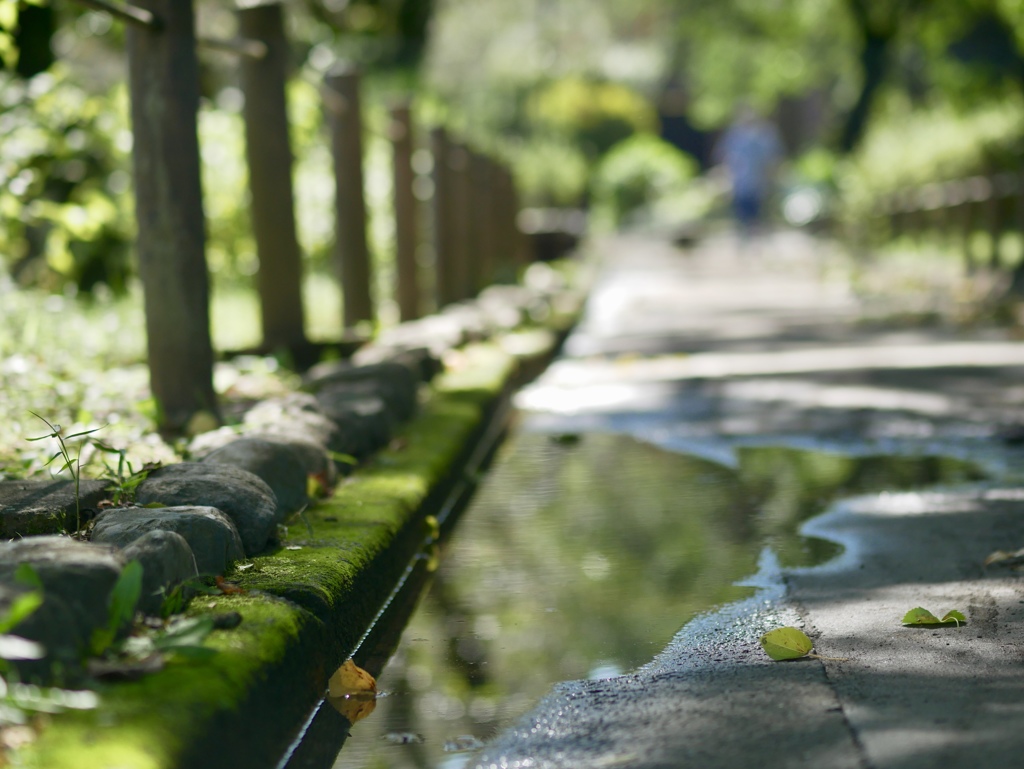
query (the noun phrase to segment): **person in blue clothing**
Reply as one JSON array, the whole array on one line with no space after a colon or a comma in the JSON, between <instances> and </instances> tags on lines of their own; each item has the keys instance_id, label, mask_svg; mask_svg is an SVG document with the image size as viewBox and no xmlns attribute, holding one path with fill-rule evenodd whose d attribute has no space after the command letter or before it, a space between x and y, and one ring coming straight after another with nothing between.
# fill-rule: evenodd
<instances>
[{"instance_id":1,"label":"person in blue clothing","mask_svg":"<svg viewBox=\"0 0 1024 769\"><path fill-rule=\"evenodd\" d=\"M761 218L764 201L771 192L777 166L782 154L782 147L776 131L772 125L758 116L751 107L743 107L739 111L736 121L725 132L716 149L717 159L725 165L731 183L733 212L744 235L750 234Z\"/></svg>"}]
</instances>

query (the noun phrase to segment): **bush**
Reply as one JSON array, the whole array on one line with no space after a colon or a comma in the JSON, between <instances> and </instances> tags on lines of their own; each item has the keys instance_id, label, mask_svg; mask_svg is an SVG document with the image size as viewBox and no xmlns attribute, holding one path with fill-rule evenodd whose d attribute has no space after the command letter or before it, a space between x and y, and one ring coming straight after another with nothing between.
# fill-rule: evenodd
<instances>
[{"instance_id":1,"label":"bush","mask_svg":"<svg viewBox=\"0 0 1024 769\"><path fill-rule=\"evenodd\" d=\"M580 204L586 191L588 175L588 163L586 158L576 146L555 140L537 140L522 145L513 152L512 159L524 204L538 206L574 206Z\"/></svg>"},{"instance_id":2,"label":"bush","mask_svg":"<svg viewBox=\"0 0 1024 769\"><path fill-rule=\"evenodd\" d=\"M657 131L658 121L655 109L648 99L623 84L596 82L577 77L570 77L552 82L537 93L530 106L530 117L543 132L558 136L579 146L591 157L600 157L619 142L639 132Z\"/></svg>"},{"instance_id":3,"label":"bush","mask_svg":"<svg viewBox=\"0 0 1024 769\"><path fill-rule=\"evenodd\" d=\"M694 159L674 146L650 134L640 134L619 143L602 160L595 173L593 187L594 214L598 220L616 226L623 224L626 219L663 198L682 193L697 174L698 166Z\"/></svg>"}]
</instances>

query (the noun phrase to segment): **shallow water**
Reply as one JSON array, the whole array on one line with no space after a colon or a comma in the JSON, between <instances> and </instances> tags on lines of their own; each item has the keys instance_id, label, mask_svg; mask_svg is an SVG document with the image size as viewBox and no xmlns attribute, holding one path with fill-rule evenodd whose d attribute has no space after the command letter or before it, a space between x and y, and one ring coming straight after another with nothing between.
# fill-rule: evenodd
<instances>
[{"instance_id":1,"label":"shallow water","mask_svg":"<svg viewBox=\"0 0 1024 769\"><path fill-rule=\"evenodd\" d=\"M758 556L768 544L784 566L813 565L836 555L837 545L796 535L798 523L821 511L838 496L884 489L912 488L977 479L981 474L968 462L935 456L854 456L769 446L737 447L731 465L666 450L617 434L550 435L522 430L509 440L460 521L396 652L378 679L383 692L374 713L356 725L333 766L354 769L380 767L460 767L483 741L513 723L560 680L619 675L649 662L696 613L749 595L752 589L734 584L757 570Z\"/></svg>"}]
</instances>

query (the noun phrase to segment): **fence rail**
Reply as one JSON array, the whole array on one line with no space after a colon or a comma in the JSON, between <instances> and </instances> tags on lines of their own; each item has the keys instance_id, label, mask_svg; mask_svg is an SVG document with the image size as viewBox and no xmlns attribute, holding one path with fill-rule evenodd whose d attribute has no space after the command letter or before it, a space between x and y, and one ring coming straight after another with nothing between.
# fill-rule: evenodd
<instances>
[{"instance_id":1,"label":"fence rail","mask_svg":"<svg viewBox=\"0 0 1024 769\"><path fill-rule=\"evenodd\" d=\"M887 236L894 238L936 239L956 244L962 251L968 270L983 266L999 270L1004 266L1003 241L1006 234L1024 232L1024 172L1006 171L900 189L880 198L872 211L874 220L882 224ZM974 241L977 234L984 234L988 253L976 254Z\"/></svg>"}]
</instances>

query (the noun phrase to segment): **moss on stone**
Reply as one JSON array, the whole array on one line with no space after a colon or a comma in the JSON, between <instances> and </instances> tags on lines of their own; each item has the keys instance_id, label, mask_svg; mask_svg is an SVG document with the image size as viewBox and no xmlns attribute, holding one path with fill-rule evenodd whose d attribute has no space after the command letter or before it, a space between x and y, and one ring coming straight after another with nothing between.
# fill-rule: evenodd
<instances>
[{"instance_id":1,"label":"moss on stone","mask_svg":"<svg viewBox=\"0 0 1024 769\"><path fill-rule=\"evenodd\" d=\"M430 501L462 472L459 464L488 421L488 411L508 387L517 367L516 358L494 343L474 345L459 351L454 365L436 380L419 416L403 427L397 440L338 486L334 495L289 523L288 535L277 550L252 558L250 566L236 569L228 578L247 591L243 594L195 598L188 613L198 615L238 610L244 620L237 629L212 633L206 643L220 652L207 660L171 659L165 669L135 681L101 686L101 707L95 711L57 714L35 743L22 751L19 761L46 769L108 767L155 769L185 766L251 765L286 746L288 724L297 721L324 689L327 677L352 649L381 606L425 536L421 518L431 512Z\"/></svg>"}]
</instances>

